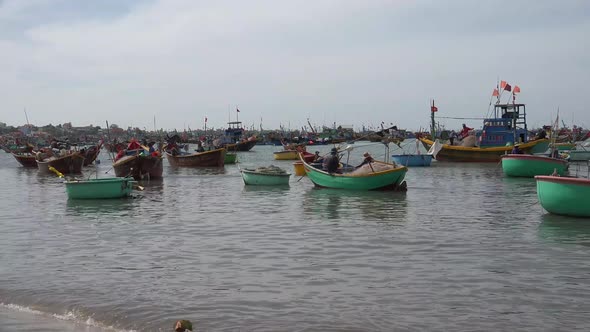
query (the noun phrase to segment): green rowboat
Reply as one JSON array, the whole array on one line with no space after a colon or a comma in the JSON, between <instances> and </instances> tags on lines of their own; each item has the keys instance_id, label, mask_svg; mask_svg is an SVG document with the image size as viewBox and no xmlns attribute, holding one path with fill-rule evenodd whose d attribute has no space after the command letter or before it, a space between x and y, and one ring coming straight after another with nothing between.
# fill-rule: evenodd
<instances>
[{"instance_id":1,"label":"green rowboat","mask_svg":"<svg viewBox=\"0 0 590 332\"><path fill-rule=\"evenodd\" d=\"M508 154L501 157L502 169L505 175L513 177L529 177L531 178L537 175L550 175L556 172L560 175L565 175L568 167L568 162L563 159L553 158L544 156L521 154Z\"/></svg>"},{"instance_id":2,"label":"green rowboat","mask_svg":"<svg viewBox=\"0 0 590 332\"><path fill-rule=\"evenodd\" d=\"M136 182L131 178L116 177L112 178L93 179L85 180L70 180L65 182L67 194L69 199L100 199L119 198L127 196L132 192L133 186Z\"/></svg>"},{"instance_id":3,"label":"green rowboat","mask_svg":"<svg viewBox=\"0 0 590 332\"><path fill-rule=\"evenodd\" d=\"M569 216L582 217L590 217L590 179L552 176L535 176L537 191L537 196L542 207L550 213Z\"/></svg>"},{"instance_id":4,"label":"green rowboat","mask_svg":"<svg viewBox=\"0 0 590 332\"><path fill-rule=\"evenodd\" d=\"M243 180L246 185L260 185L269 186L284 185L288 185L291 174L275 166L270 166L268 167L260 167L255 170L247 169L241 170Z\"/></svg>"},{"instance_id":5,"label":"green rowboat","mask_svg":"<svg viewBox=\"0 0 590 332\"><path fill-rule=\"evenodd\" d=\"M378 161L373 161L371 164L374 171L367 173L357 173L353 172L340 174L341 173L329 173L312 166L301 159L303 163L308 178L318 187L338 189L357 190L405 190L405 175L407 171L407 167Z\"/></svg>"},{"instance_id":6,"label":"green rowboat","mask_svg":"<svg viewBox=\"0 0 590 332\"><path fill-rule=\"evenodd\" d=\"M227 164L234 164L236 163L237 155L236 153L229 153L229 152L225 154L224 163Z\"/></svg>"}]
</instances>

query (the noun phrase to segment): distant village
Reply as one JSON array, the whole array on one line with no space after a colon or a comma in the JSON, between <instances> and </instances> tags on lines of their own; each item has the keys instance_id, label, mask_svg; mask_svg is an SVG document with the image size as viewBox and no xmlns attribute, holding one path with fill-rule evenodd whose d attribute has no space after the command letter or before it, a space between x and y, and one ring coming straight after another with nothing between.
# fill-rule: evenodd
<instances>
[{"instance_id":1,"label":"distant village","mask_svg":"<svg viewBox=\"0 0 590 332\"><path fill-rule=\"evenodd\" d=\"M178 135L183 143L195 143L223 136L228 128L216 128L178 131L150 130L133 127L122 128L116 124L110 124L109 128L91 125L85 126L73 126L70 122L56 125L50 124L43 126L38 126L26 124L16 127L0 122L0 147L19 146L26 143L40 147L49 145L52 140L63 141L78 145L93 145L102 140L106 142L126 142L132 139L157 141L165 141L167 136ZM319 127L305 126L300 129L288 130L282 127L276 130L260 130L244 128L244 136L256 138L257 144L279 145L287 143L335 143L358 140L380 141L385 137L396 138L413 138L419 135L427 135L431 132L418 133L399 129L391 123L388 127L383 122L380 127L372 130L364 127L359 131L354 131L352 125L338 125L334 123L331 127L323 126ZM560 141L574 141L583 140L590 135L588 130L574 125L572 128L562 127L559 132ZM448 137L452 131L438 128L439 135L444 139ZM529 130L532 134L538 130Z\"/></svg>"}]
</instances>

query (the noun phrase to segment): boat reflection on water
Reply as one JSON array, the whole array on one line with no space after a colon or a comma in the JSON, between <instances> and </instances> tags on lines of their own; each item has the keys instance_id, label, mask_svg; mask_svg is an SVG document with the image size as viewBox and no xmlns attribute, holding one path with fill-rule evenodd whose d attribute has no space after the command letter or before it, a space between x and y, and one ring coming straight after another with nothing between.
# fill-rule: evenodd
<instances>
[{"instance_id":1,"label":"boat reflection on water","mask_svg":"<svg viewBox=\"0 0 590 332\"><path fill-rule=\"evenodd\" d=\"M590 247L590 218L580 218L557 215L549 213L547 213L541 216L541 222L539 226L539 234L542 239L549 241L567 244L581 245Z\"/></svg>"},{"instance_id":2,"label":"boat reflection on water","mask_svg":"<svg viewBox=\"0 0 590 332\"><path fill-rule=\"evenodd\" d=\"M168 167L165 171L165 177L188 177L208 175L221 175L226 174L226 169L223 167Z\"/></svg>"},{"instance_id":3,"label":"boat reflection on water","mask_svg":"<svg viewBox=\"0 0 590 332\"><path fill-rule=\"evenodd\" d=\"M302 207L305 216L311 218L317 218L321 220L333 220L378 221L382 222L397 221L404 221L407 213L406 192L376 191L360 191L318 188L315 187L305 192Z\"/></svg>"},{"instance_id":4,"label":"boat reflection on water","mask_svg":"<svg viewBox=\"0 0 590 332\"><path fill-rule=\"evenodd\" d=\"M126 198L114 199L93 199L67 200L66 209L66 215L75 217L79 216L91 220L111 216L115 218L119 218L124 216L127 217L133 214L136 207L136 200L132 197L124 197Z\"/></svg>"}]
</instances>

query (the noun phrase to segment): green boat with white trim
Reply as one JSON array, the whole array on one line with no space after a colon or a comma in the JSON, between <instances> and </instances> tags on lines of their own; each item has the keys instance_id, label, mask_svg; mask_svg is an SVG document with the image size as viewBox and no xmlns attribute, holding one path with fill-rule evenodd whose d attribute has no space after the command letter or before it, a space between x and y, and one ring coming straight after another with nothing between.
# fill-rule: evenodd
<instances>
[{"instance_id":1,"label":"green boat with white trim","mask_svg":"<svg viewBox=\"0 0 590 332\"><path fill-rule=\"evenodd\" d=\"M137 182L129 177L115 177L111 178L103 178L83 180L69 180L65 182L66 190L69 199L104 199L119 198L129 196L133 189L133 185Z\"/></svg>"},{"instance_id":2,"label":"green boat with white trim","mask_svg":"<svg viewBox=\"0 0 590 332\"><path fill-rule=\"evenodd\" d=\"M537 191L537 196L542 207L549 212L554 214L578 217L590 217L590 180L585 178L562 177L556 176L535 176Z\"/></svg>"},{"instance_id":3,"label":"green boat with white trim","mask_svg":"<svg viewBox=\"0 0 590 332\"><path fill-rule=\"evenodd\" d=\"M537 155L519 154L507 154L500 157L501 158L502 169L505 175L513 177L534 177L537 175L550 175L555 173L559 175L565 175L568 168L568 162L563 159Z\"/></svg>"},{"instance_id":4,"label":"green boat with white trim","mask_svg":"<svg viewBox=\"0 0 590 332\"><path fill-rule=\"evenodd\" d=\"M300 158L303 163L307 176L317 187L338 189L355 190L384 190L405 191L406 187L404 179L407 171L407 167L379 161L372 161L369 167L370 171L364 172L360 172L357 170L351 172L337 173L330 173L314 167Z\"/></svg>"}]
</instances>

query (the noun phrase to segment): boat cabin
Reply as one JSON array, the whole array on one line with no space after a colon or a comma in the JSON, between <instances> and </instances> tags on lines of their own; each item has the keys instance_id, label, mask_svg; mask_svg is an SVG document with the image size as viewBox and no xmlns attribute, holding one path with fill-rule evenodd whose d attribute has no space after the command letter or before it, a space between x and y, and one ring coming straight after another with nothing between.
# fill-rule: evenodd
<instances>
[{"instance_id":1,"label":"boat cabin","mask_svg":"<svg viewBox=\"0 0 590 332\"><path fill-rule=\"evenodd\" d=\"M245 131L243 127L241 126L242 122L238 121L234 121L232 122L228 122L228 127L224 132L223 143L236 143L240 141Z\"/></svg>"},{"instance_id":2,"label":"boat cabin","mask_svg":"<svg viewBox=\"0 0 590 332\"><path fill-rule=\"evenodd\" d=\"M505 146L509 143L512 145L520 143L526 143L528 139L527 136L528 133L526 121L526 111L525 104L495 104L493 117L484 119L484 124L480 139L480 147L490 147Z\"/></svg>"}]
</instances>

